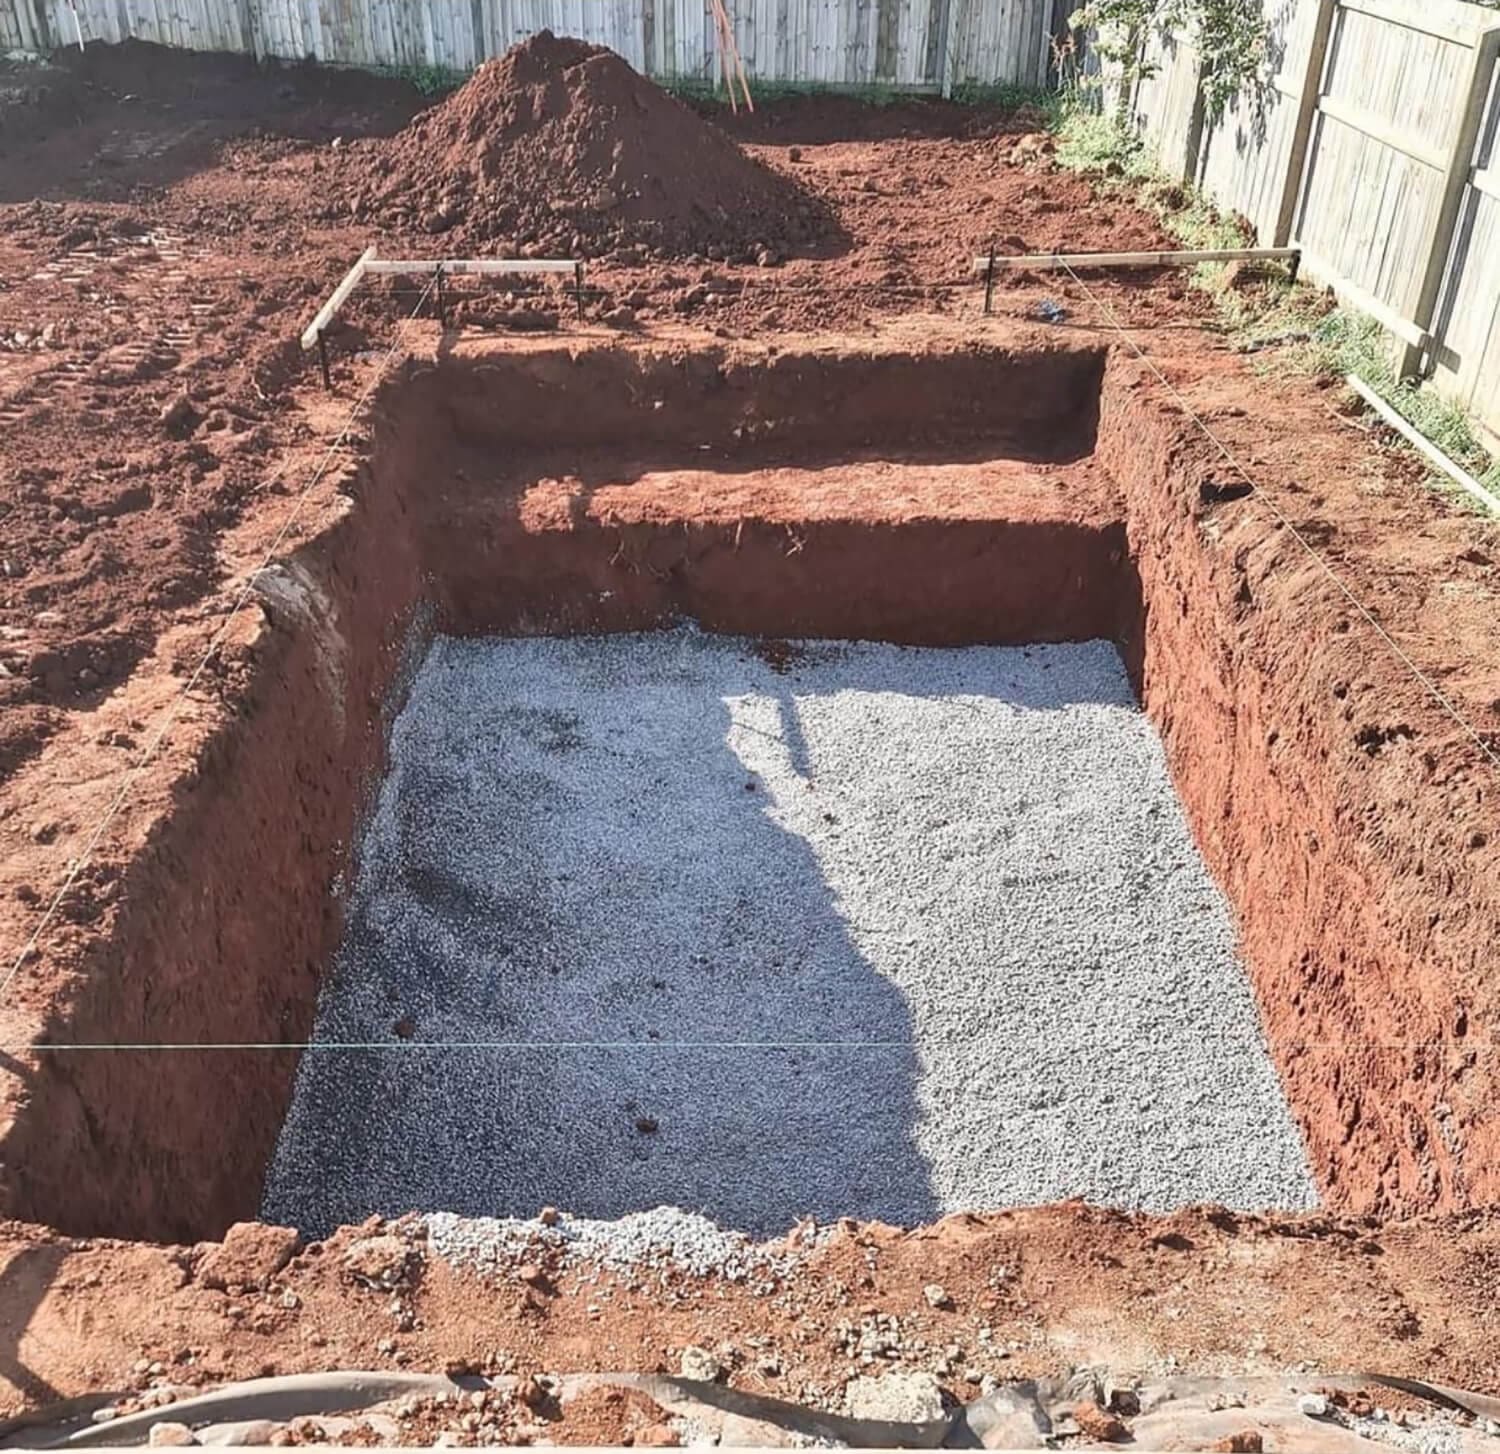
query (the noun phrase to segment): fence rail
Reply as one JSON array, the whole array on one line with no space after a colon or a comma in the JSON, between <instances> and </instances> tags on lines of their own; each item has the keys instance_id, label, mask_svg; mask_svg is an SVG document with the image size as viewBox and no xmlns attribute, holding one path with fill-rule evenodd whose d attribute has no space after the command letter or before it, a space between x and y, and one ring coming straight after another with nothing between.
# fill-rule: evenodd
<instances>
[{"instance_id":1,"label":"fence rail","mask_svg":"<svg viewBox=\"0 0 1500 1454\"><path fill-rule=\"evenodd\" d=\"M713 81L718 73L717 35L709 0L0 0L0 49L43 50L84 39L118 42L131 37L179 47L369 66L430 66L464 72L544 28L608 46L654 78ZM1039 87L1045 80L1054 0L738 0L732 6L737 44L752 81L888 87L924 91L1003 84Z\"/></svg>"},{"instance_id":2,"label":"fence rail","mask_svg":"<svg viewBox=\"0 0 1500 1454\"><path fill-rule=\"evenodd\" d=\"M1272 18L1272 53L1281 61L1261 96L1241 99L1216 128L1192 125L1202 65L1189 39L1177 35L1152 41L1150 74L1137 85L1130 111L1163 165L1246 217L1263 243L1301 246L1306 269L1377 318L1400 343L1402 374L1430 377L1435 388L1469 408L1492 445L1500 444L1500 157L1495 151L1500 118L1500 13L1457 0L1289 0Z\"/></svg>"}]
</instances>

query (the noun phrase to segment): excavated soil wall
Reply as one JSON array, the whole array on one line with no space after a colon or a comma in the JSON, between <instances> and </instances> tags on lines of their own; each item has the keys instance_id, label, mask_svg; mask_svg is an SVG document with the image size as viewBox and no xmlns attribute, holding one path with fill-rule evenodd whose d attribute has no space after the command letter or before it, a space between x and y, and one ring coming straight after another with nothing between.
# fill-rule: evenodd
<instances>
[{"instance_id":1,"label":"excavated soil wall","mask_svg":"<svg viewBox=\"0 0 1500 1454\"><path fill-rule=\"evenodd\" d=\"M1144 615L1124 640L1208 865L1234 905L1270 1047L1303 1132L1327 1205L1385 1216L1488 1205L1500 1199L1500 1130L1493 1021L1494 926L1500 923L1500 889L1482 853L1496 833L1492 773L1474 744L1404 667L1319 560L1338 560L1318 529L1282 517L1297 499L1259 500L1161 390L1144 365L1116 356L1107 370L1097 457L1123 490Z\"/></svg>"},{"instance_id":2,"label":"excavated soil wall","mask_svg":"<svg viewBox=\"0 0 1500 1454\"><path fill-rule=\"evenodd\" d=\"M319 979L342 932L336 883L348 869L361 805L382 771L384 736L406 658L429 630L511 633L637 629L689 617L710 628L770 635L868 636L931 644L1081 639L1109 635L1129 571L1120 520L1006 519L1003 512L908 522L878 519L879 506L814 521L748 511L734 522L680 518L667 509L602 510L573 485L559 510L528 503L562 441L618 482L650 467L703 466L748 480L786 456L856 462L872 454L920 463L958 455L1069 462L1092 450L1104 356L1099 350L884 357L809 354L770 359L762 370L695 353L541 350L530 355L412 367L382 393L367 464L343 483L352 501L340 520L262 582L266 622L249 649L238 715L218 732L154 838L135 857L85 979L44 1037L54 1042L289 1043L308 1037ZM4 1143L3 1213L70 1232L192 1241L256 1213L263 1169L286 1109L296 1052L177 1050L165 1055L55 1054L32 1062L26 1100Z\"/></svg>"},{"instance_id":3,"label":"excavated soil wall","mask_svg":"<svg viewBox=\"0 0 1500 1454\"><path fill-rule=\"evenodd\" d=\"M237 716L222 728L151 840L137 854L82 986L47 1035L55 1041L298 1042L310 1032L317 984L342 931L336 886L349 867L361 806L382 768L384 732L407 653L430 630L514 633L638 629L685 617L747 635L861 637L927 644L1115 638L1167 746L1176 782L1210 866L1235 905L1271 1048L1330 1204L1381 1213L1457 1207L1500 1195L1490 1062L1462 1042L1496 890L1465 882L1452 866L1423 877L1424 844L1479 831L1449 804L1426 820L1391 775L1424 708L1395 702L1369 722L1327 691L1328 680L1358 683L1360 642L1338 602L1270 521L1224 487L1181 418L1126 363L1095 350L737 354L642 347L538 348L412 364L382 392L368 461L346 483L351 507L265 584L266 621L251 649ZM191 1241L253 1214L296 1067L296 1053L180 1051L150 1058L113 1054L36 1057L26 1068L29 1095L5 1142L0 1213L74 1232ZM1001 485L939 502L904 486L959 460ZM805 510L773 483L792 467L843 480L837 499Z\"/></svg>"}]
</instances>

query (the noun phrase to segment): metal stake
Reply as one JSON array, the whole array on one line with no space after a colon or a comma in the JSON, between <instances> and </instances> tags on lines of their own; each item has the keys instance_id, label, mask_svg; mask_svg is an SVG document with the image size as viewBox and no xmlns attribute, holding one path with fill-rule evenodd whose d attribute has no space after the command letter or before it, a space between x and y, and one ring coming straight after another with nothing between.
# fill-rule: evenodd
<instances>
[{"instance_id":1,"label":"metal stake","mask_svg":"<svg viewBox=\"0 0 1500 1454\"><path fill-rule=\"evenodd\" d=\"M443 284L443 267L440 261L435 268L434 274L435 280L435 302L441 329L446 332L447 328L446 305Z\"/></svg>"},{"instance_id":2,"label":"metal stake","mask_svg":"<svg viewBox=\"0 0 1500 1454\"><path fill-rule=\"evenodd\" d=\"M584 300L583 291L584 263L580 260L575 262L574 274L577 318L581 321L584 315Z\"/></svg>"},{"instance_id":3,"label":"metal stake","mask_svg":"<svg viewBox=\"0 0 1500 1454\"><path fill-rule=\"evenodd\" d=\"M988 256L983 314L989 316L992 312L992 305L995 277L995 262L996 252L995 245L993 241Z\"/></svg>"},{"instance_id":4,"label":"metal stake","mask_svg":"<svg viewBox=\"0 0 1500 1454\"><path fill-rule=\"evenodd\" d=\"M317 335L317 343L319 354L322 374L325 390L332 392L332 385L329 358L326 341L323 331L321 329Z\"/></svg>"}]
</instances>

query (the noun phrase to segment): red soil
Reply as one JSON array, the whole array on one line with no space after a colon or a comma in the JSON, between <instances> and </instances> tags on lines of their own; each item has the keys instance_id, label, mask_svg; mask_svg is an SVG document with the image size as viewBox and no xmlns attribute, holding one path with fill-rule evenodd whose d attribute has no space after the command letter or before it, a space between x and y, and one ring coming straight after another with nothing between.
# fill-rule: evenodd
<instances>
[{"instance_id":1,"label":"red soil","mask_svg":"<svg viewBox=\"0 0 1500 1454\"><path fill-rule=\"evenodd\" d=\"M725 1281L670 1278L668 1288L602 1272L596 1282L561 1274L540 1295L512 1274L464 1275L425 1251L420 1239L396 1295L350 1276L346 1250L373 1229L348 1229L305 1250L263 1287L222 1291L205 1286L199 1270L209 1249L76 1241L15 1224L0 1224L0 1408L41 1408L57 1398L89 1393L132 1395L166 1383L187 1392L237 1378L342 1368L525 1373L604 1370L677 1371L685 1346L725 1349L729 1384L758 1394L837 1407L843 1381L856 1372L904 1371L930 1361L911 1354L862 1370L838 1333L880 1311L899 1320L902 1343L961 1349L943 1383L957 1403L979 1395L966 1371L1011 1381L1081 1365L1112 1368L1122 1383L1184 1370L1208 1373L1304 1372L1310 1389L1323 1371L1383 1370L1482 1390L1494 1386L1493 1288L1500 1264L1500 1218L1492 1212L1384 1226L1325 1217L1248 1218L1207 1209L1163 1218L1131 1217L1072 1204L983 1216L957 1216L916 1232L849 1224L768 1292ZM620 1417L587 1428L564 1421L545 1436L565 1445L636 1431L648 1409L581 1409ZM922 1290L936 1282L951 1304L934 1310Z\"/></svg>"},{"instance_id":2,"label":"red soil","mask_svg":"<svg viewBox=\"0 0 1500 1454\"><path fill-rule=\"evenodd\" d=\"M825 210L793 181L745 155L717 126L694 113L606 49L544 31L479 69L466 85L390 141L352 147L340 183L356 216L368 211L391 226L452 234L444 245L503 255L591 256L634 243L664 254L703 252L750 262L767 247L784 252L831 230Z\"/></svg>"},{"instance_id":3,"label":"red soil","mask_svg":"<svg viewBox=\"0 0 1500 1454\"><path fill-rule=\"evenodd\" d=\"M553 461L550 486L472 473L536 515L578 530L599 581L613 552L628 607L646 613L725 578L737 540L765 581L891 545L882 532L957 520L1044 524L1053 541L1026 568L1054 571L1059 601L1115 619L1210 864L1236 905L1270 1043L1331 1205L1388 1220L1127 1218L1066 1208L954 1222L907 1236L857 1228L794 1293L821 1320L920 1304L932 1280L1025 1346L1007 1373L1081 1361L1222 1366L1379 1363L1460 1383L1492 1383L1498 1244L1490 1206L1500 1200L1494 925L1500 921L1500 838L1493 771L1260 499L1230 499L1220 461L1074 286L1055 277L1009 280L987 325L965 263L986 246L1148 247L1162 234L1128 199L1009 151L1031 122L931 105L874 113L820 101L768 109L740 128L756 157L817 194L845 236L834 255L773 268L612 261L593 272L589 322L565 333L504 426L579 412L567 382L603 365L601 313L625 306L651 331L688 407L672 415L684 446L706 417L730 428L735 375L703 360L738 336L794 326L841 329L810 347L847 360L866 348L873 321L911 355L1012 347L1015 320L1051 296L1071 314L1047 339L1114 349L1096 460L1058 464L1052 502L1026 506L1036 474L934 463L918 499L898 499L875 456L850 449L840 472L767 459L724 495L693 459ZM215 629L243 574L269 545L371 366L351 346L384 347L405 304L370 291L349 311L329 400L289 339L371 234L336 187L374 143L330 151L328 140L398 130L416 101L368 78L326 79L130 49L67 72L70 124L0 132L0 911L2 973ZM378 705L430 544L411 531L410 503L362 464L370 439L359 435L288 535L329 593L286 592L234 632L55 925L0 1002L0 1041L83 1030L109 1037L296 1035L337 925L327 893L378 738ZM1297 378L1252 378L1200 324L1203 304L1169 282L1088 280L1393 639L1492 746L1500 746L1500 541ZM285 1273L300 1302L206 1289L191 1251L68 1239L17 1224L0 1243L0 1386L14 1407L130 1381L133 1362L192 1348L194 1377L380 1363L378 1307L309 1251ZM292 1059L80 1062L11 1055L1 1064L6 1206L189 1238L253 1209L254 1136L273 1132ZM711 1286L589 1310L590 1289L535 1307L437 1266L421 1284L417 1330L393 1340L412 1368L511 1345L537 1367L650 1366L684 1343L767 1335L814 1381L842 1376L832 1354L794 1339L797 1313ZM455 344L424 324L405 390L441 411L459 469L498 452L482 408L444 403L434 366ZM435 477L435 425L396 441L394 392L380 412L390 468L411 484ZM321 649L356 598L393 605L352 665ZM1096 587L1122 531L1141 594ZM518 288L504 316L555 317L555 299ZM1104 549L1070 594L1065 566L1081 537ZM804 442L844 395L806 393ZM785 531L802 518L831 534L811 558ZM492 292L458 297L478 328L498 315ZM1019 377L992 397L1009 412L1040 396ZM661 325L682 313L717 337L684 338ZM375 239L433 252L434 239L395 230ZM895 391L869 416L879 426L907 397ZM526 372L511 339L492 363Z\"/></svg>"}]
</instances>

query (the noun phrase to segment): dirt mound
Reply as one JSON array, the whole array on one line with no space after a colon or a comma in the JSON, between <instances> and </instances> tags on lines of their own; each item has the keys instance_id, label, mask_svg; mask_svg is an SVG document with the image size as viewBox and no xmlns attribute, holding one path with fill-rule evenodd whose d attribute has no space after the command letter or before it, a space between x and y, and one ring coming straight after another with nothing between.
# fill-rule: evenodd
<instances>
[{"instance_id":1,"label":"dirt mound","mask_svg":"<svg viewBox=\"0 0 1500 1454\"><path fill-rule=\"evenodd\" d=\"M748 157L728 136L645 78L608 49L542 32L477 71L465 86L392 139L355 152L356 201L393 226L448 234L488 251L597 255L629 244L671 254L698 253L734 258L797 247L823 232L817 203L793 182Z\"/></svg>"}]
</instances>

